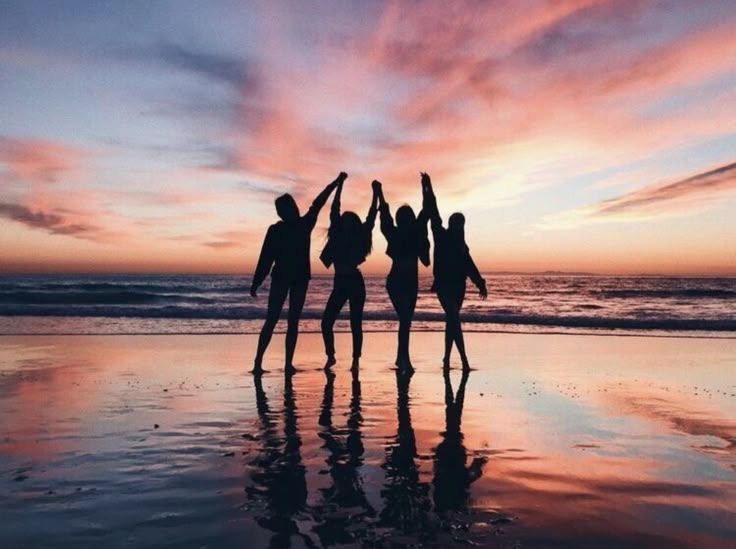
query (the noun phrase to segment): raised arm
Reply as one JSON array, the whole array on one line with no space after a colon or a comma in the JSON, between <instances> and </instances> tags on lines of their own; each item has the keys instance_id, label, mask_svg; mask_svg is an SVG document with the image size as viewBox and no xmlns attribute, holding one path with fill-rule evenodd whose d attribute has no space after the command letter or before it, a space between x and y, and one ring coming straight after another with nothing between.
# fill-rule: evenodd
<instances>
[{"instance_id":1,"label":"raised arm","mask_svg":"<svg viewBox=\"0 0 736 549\"><path fill-rule=\"evenodd\" d=\"M250 295L255 298L257 290L268 275L274 262L275 256L274 228L272 225L266 233L250 289Z\"/></svg>"},{"instance_id":2,"label":"raised arm","mask_svg":"<svg viewBox=\"0 0 736 549\"><path fill-rule=\"evenodd\" d=\"M380 183L375 180L372 184L372 197L370 206L366 218L365 224L368 229L372 230L375 225L375 221L377 216L378 210L379 201Z\"/></svg>"},{"instance_id":3,"label":"raised arm","mask_svg":"<svg viewBox=\"0 0 736 549\"><path fill-rule=\"evenodd\" d=\"M428 174L422 173L421 175L423 202L423 207L422 212L425 212L431 222L432 229L435 230L442 228L442 220L438 210L436 197L433 191L431 180Z\"/></svg>"},{"instance_id":4,"label":"raised arm","mask_svg":"<svg viewBox=\"0 0 736 549\"><path fill-rule=\"evenodd\" d=\"M374 188L377 188L378 202L378 206L380 213L380 225L381 231L387 239L392 235L395 229L394 221L391 215L390 210L382 191L382 187L380 182L374 180Z\"/></svg>"},{"instance_id":5,"label":"raised arm","mask_svg":"<svg viewBox=\"0 0 736 549\"><path fill-rule=\"evenodd\" d=\"M419 249L418 257L422 264L428 267L430 264L430 243L428 237L426 222L426 217L418 220L420 221L419 227L419 231L417 234Z\"/></svg>"},{"instance_id":6,"label":"raised arm","mask_svg":"<svg viewBox=\"0 0 736 549\"><path fill-rule=\"evenodd\" d=\"M304 218L310 228L313 228L316 224L317 218L322 208L325 204L330 195L335 188L347 178L347 174L345 172L341 172L336 179L325 187L315 199L309 209Z\"/></svg>"},{"instance_id":7,"label":"raised arm","mask_svg":"<svg viewBox=\"0 0 736 549\"><path fill-rule=\"evenodd\" d=\"M337 185L337 187L332 203L330 213L330 221L331 225L337 224L340 218L341 200L341 196L343 185L344 180L340 180Z\"/></svg>"}]
</instances>

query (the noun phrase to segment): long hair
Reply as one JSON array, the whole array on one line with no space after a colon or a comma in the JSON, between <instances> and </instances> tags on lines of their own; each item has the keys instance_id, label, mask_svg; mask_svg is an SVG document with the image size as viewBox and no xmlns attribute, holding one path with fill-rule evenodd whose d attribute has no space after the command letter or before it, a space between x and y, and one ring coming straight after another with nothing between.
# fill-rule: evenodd
<instances>
[{"instance_id":1,"label":"long hair","mask_svg":"<svg viewBox=\"0 0 736 549\"><path fill-rule=\"evenodd\" d=\"M368 231L358 215L351 211L346 211L341 214L339 223L331 225L328 231L328 237L325 250L329 250L332 257L353 258L360 264L372 251L372 231Z\"/></svg>"}]
</instances>

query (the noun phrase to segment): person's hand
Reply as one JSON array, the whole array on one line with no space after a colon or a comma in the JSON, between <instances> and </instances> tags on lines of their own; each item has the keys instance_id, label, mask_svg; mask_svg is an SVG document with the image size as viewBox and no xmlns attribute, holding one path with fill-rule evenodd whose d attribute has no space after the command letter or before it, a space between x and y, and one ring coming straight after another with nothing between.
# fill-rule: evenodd
<instances>
[{"instance_id":1,"label":"person's hand","mask_svg":"<svg viewBox=\"0 0 736 549\"><path fill-rule=\"evenodd\" d=\"M378 193L381 192L382 188L382 183L377 180L373 180L372 184L372 188L374 192Z\"/></svg>"},{"instance_id":2,"label":"person's hand","mask_svg":"<svg viewBox=\"0 0 736 549\"><path fill-rule=\"evenodd\" d=\"M488 296L487 288L485 282L483 282L481 286L479 288L479 295L481 299L482 300L486 300Z\"/></svg>"},{"instance_id":3,"label":"person's hand","mask_svg":"<svg viewBox=\"0 0 736 549\"><path fill-rule=\"evenodd\" d=\"M342 183L347 179L348 175L346 172L340 172L336 180L337 184Z\"/></svg>"},{"instance_id":4,"label":"person's hand","mask_svg":"<svg viewBox=\"0 0 736 549\"><path fill-rule=\"evenodd\" d=\"M250 291L250 296L254 298L257 298L257 289L255 286L251 286Z\"/></svg>"},{"instance_id":5,"label":"person's hand","mask_svg":"<svg viewBox=\"0 0 736 549\"><path fill-rule=\"evenodd\" d=\"M424 187L429 186L431 185L431 181L429 176L428 174L424 172L420 172L421 174L421 182Z\"/></svg>"}]
</instances>

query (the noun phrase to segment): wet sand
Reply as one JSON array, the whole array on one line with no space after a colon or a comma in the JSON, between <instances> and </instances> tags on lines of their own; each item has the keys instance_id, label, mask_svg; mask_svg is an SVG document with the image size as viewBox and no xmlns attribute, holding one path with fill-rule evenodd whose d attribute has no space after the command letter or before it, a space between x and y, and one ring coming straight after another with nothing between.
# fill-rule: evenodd
<instances>
[{"instance_id":1,"label":"wet sand","mask_svg":"<svg viewBox=\"0 0 736 549\"><path fill-rule=\"evenodd\" d=\"M258 382L249 374L256 336L37 336L0 338L0 547L262 547L363 546L620 547L723 547L736 545L736 340L560 335L467 334L467 346L474 370L465 379L456 368L444 379L441 369L442 334L421 333L411 336L415 375L410 379L398 377L390 364L396 346L393 334L368 333L359 378L350 375L349 334L337 334L338 362L331 377L323 373L321 338L314 334L301 335L297 355L300 372L287 381L280 367L284 336L275 336L264 366L270 371Z\"/></svg>"}]
</instances>

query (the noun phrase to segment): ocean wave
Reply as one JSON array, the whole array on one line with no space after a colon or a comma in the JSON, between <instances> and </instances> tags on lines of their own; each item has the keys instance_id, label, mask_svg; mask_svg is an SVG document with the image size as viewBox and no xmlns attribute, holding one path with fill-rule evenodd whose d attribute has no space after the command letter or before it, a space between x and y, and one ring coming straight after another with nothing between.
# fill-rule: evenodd
<instances>
[{"instance_id":1,"label":"ocean wave","mask_svg":"<svg viewBox=\"0 0 736 549\"><path fill-rule=\"evenodd\" d=\"M656 299L674 299L683 298L696 299L700 298L713 299L736 299L736 290L717 288L678 288L674 289L622 289L604 290L600 292L604 298L633 299L653 298Z\"/></svg>"},{"instance_id":2,"label":"ocean wave","mask_svg":"<svg viewBox=\"0 0 736 549\"><path fill-rule=\"evenodd\" d=\"M114 304L149 304L170 301L178 302L183 301L206 304L213 302L209 298L197 296L191 296L173 293L158 293L150 291L143 291L124 289L112 290L102 292L71 290L62 292L56 291L0 291L0 304L9 305L15 305L19 307L39 305L62 305L73 306L95 304L105 305Z\"/></svg>"},{"instance_id":3,"label":"ocean wave","mask_svg":"<svg viewBox=\"0 0 736 549\"><path fill-rule=\"evenodd\" d=\"M0 283L0 292L23 291L66 292L110 293L134 291L157 293L189 293L193 294L215 292L220 293L236 293L247 294L249 290L249 285L242 283L207 283L199 285L193 284L171 283L163 284L111 282L91 282L87 283L71 282L21 283L4 284Z\"/></svg>"},{"instance_id":4,"label":"ocean wave","mask_svg":"<svg viewBox=\"0 0 736 549\"><path fill-rule=\"evenodd\" d=\"M490 324L576 328L641 330L736 332L736 319L662 318L607 317L494 313L474 312L462 315L462 322L470 324ZM259 320L264 318L264 310L258 306L216 307L198 307L165 306L144 308L134 307L76 306L72 308L61 306L24 306L0 305L0 316L77 317L103 318L136 318L196 320ZM391 311L365 311L364 316L365 321L396 321L396 315ZM445 320L442 312L418 311L415 316L416 322L439 322ZM322 316L322 310L303 310L302 318L306 320L319 320ZM347 319L348 315L344 310L338 318Z\"/></svg>"},{"instance_id":5,"label":"ocean wave","mask_svg":"<svg viewBox=\"0 0 736 549\"><path fill-rule=\"evenodd\" d=\"M577 276L489 275L487 279L490 292L489 301L482 302L469 287L462 317L470 329L484 329L490 325L533 330L549 328L602 330L736 332L736 278L714 278L609 277ZM146 325L146 319L161 319L184 325L223 321L249 321L256 325L264 318L267 305L268 281L256 301L248 296L250 276L218 275L0 275L0 316L38 318L49 317L129 319L126 323ZM368 322L393 324L397 318L385 293L385 277L366 276L368 299L364 315ZM318 325L333 284L331 277L315 276L311 281L303 316L308 323ZM444 317L436 296L430 291L431 277L420 277L420 290L416 313L417 326L428 323L440 325ZM347 305L341 318L347 318Z\"/></svg>"}]
</instances>

